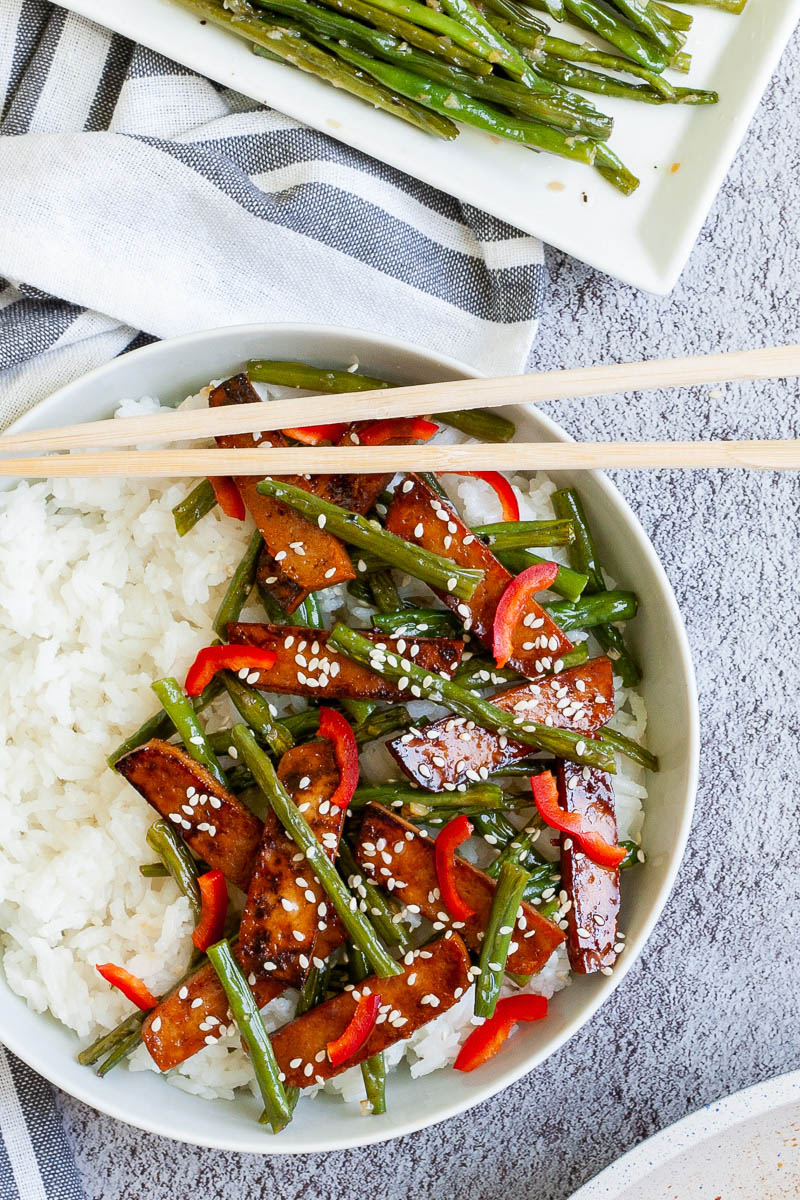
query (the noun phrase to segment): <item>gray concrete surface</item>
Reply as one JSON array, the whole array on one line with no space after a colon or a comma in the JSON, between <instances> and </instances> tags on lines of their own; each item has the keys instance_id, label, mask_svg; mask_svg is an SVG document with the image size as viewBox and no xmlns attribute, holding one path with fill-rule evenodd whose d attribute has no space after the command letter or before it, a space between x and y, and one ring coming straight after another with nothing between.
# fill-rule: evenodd
<instances>
[{"instance_id":1,"label":"gray concrete surface","mask_svg":"<svg viewBox=\"0 0 800 1200\"><path fill-rule=\"evenodd\" d=\"M790 475L656 472L625 474L616 481L639 515L672 580L689 630L698 676L703 736L700 789L693 833L677 886L641 959L596 1019L539 1070L488 1103L429 1131L365 1150L290 1160L195 1150L127 1128L64 1096L61 1110L91 1200L173 1200L177 1196L245 1200L262 1195L283 1200L445 1200L564 1200L573 1189L644 1137L723 1094L800 1066L800 1036L797 1023L798 773L797 644L800 480ZM550 253L551 295L530 365L543 368L800 340L797 183L800 148L797 119L800 38L787 51L679 285L666 300L640 294L556 253ZM797 385L773 384L590 401L554 414L578 437L800 436Z\"/></svg>"}]
</instances>

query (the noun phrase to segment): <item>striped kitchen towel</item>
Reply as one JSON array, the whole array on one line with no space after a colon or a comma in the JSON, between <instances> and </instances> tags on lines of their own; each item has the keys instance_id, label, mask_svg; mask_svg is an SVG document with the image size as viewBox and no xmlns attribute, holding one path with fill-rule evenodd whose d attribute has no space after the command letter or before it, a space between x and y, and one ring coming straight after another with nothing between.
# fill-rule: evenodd
<instances>
[{"instance_id":1,"label":"striped kitchen towel","mask_svg":"<svg viewBox=\"0 0 800 1200\"><path fill-rule=\"evenodd\" d=\"M44 0L0 0L0 429L51 391L126 350L150 340L210 327L260 321L306 321L351 326L396 336L461 358L492 374L524 370L541 304L544 268L541 244L501 222L85 20ZM48 1085L0 1047L0 1196L5 1200L70 1200L81 1192Z\"/></svg>"},{"instance_id":2,"label":"striped kitchen towel","mask_svg":"<svg viewBox=\"0 0 800 1200\"><path fill-rule=\"evenodd\" d=\"M528 235L155 54L44 0L0 0L0 428L57 387L141 341L212 327L259 321L303 321L345 325L391 334L469 361L489 373L510 373L524 369L541 304L544 270L541 244Z\"/></svg>"}]
</instances>

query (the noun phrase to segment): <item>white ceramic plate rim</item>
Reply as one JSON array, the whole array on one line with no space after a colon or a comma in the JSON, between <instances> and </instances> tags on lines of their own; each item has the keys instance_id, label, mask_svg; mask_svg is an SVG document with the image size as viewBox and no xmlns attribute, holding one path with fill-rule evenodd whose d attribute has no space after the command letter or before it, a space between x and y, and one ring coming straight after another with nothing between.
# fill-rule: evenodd
<instances>
[{"instance_id":1,"label":"white ceramic plate rim","mask_svg":"<svg viewBox=\"0 0 800 1200\"><path fill-rule=\"evenodd\" d=\"M595 994L542 1050L531 1053L520 1065L511 1065L490 1084L465 1090L463 1096L443 1105L432 1119L409 1119L386 1130L354 1120L354 1132L347 1149L400 1137L448 1119L490 1098L516 1081L565 1044L574 1033L590 1019L621 982L636 961L665 904L681 864L693 816L699 760L699 724L695 674L685 629L670 583L636 515L606 475L595 471L591 476L629 521L628 531L657 580L674 627L681 670L688 685L686 699L690 719L686 737L686 798L667 873L654 897L648 915L637 935L628 937L627 950L610 977L595 977ZM478 377L480 373L460 362L408 342L338 326L314 326L287 323L228 327L195 333L145 346L98 368L55 392L16 421L7 432L22 432L36 424L40 428L51 420L61 423L64 409L74 403L87 383L109 382L109 397L114 397L113 378L119 366L180 350L190 359L192 350L215 338L223 342L258 333L347 337L351 343L384 351L397 350L425 356L433 365L464 377ZM263 1128L256 1125L252 1134L233 1139L212 1134L200 1141L187 1132L165 1130L163 1122L130 1115L123 1106L104 1096L93 1073L86 1070L86 1084L76 1080L58 1063L6 1027L0 1007L0 1042L53 1084L105 1114L152 1133L211 1148L271 1154L313 1153L343 1149L339 1141L328 1141L323 1134L302 1148L283 1146L277 1137L265 1144ZM552 440L573 440L537 408L534 414Z\"/></svg>"},{"instance_id":2,"label":"white ceramic plate rim","mask_svg":"<svg viewBox=\"0 0 800 1200\"><path fill-rule=\"evenodd\" d=\"M68 8L248 96L489 213L608 274L649 292L665 295L674 287L800 14L800 0L752 0L739 18L701 8L692 9L697 25L713 31L714 45L701 46L699 34L692 45L694 64L690 78L675 75L675 83L719 89L721 102L713 107L669 106L673 110L599 96L597 106L616 119L613 147L643 180L633 197L623 197L585 167L546 155L531 155L509 142L493 145L486 134L465 127L454 142L445 143L285 65L256 58L247 45L221 29L200 28L194 15L166 0L138 0L138 4L110 4L105 0L58 0ZM567 36L592 40L590 34L572 29ZM681 173L670 173L676 159Z\"/></svg>"},{"instance_id":3,"label":"white ceramic plate rim","mask_svg":"<svg viewBox=\"0 0 800 1200\"><path fill-rule=\"evenodd\" d=\"M630 1150L573 1194L570 1200L610 1200L635 1184L647 1182L647 1177L656 1169L670 1162L684 1152L716 1137L739 1123L768 1113L790 1102L800 1100L800 1070L782 1075L762 1084L756 1084L715 1102L711 1102L650 1137Z\"/></svg>"}]
</instances>

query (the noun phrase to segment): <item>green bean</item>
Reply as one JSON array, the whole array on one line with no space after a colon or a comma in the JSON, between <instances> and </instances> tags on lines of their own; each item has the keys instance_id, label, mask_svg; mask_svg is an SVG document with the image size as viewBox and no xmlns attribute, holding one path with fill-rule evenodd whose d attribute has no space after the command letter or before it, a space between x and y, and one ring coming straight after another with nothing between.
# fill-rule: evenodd
<instances>
[{"instance_id":1,"label":"green bean","mask_svg":"<svg viewBox=\"0 0 800 1200\"><path fill-rule=\"evenodd\" d=\"M317 392L333 394L390 388L390 384L382 380L348 371L317 367L301 362L257 358L248 360L247 371L251 381Z\"/></svg>"},{"instance_id":2,"label":"green bean","mask_svg":"<svg viewBox=\"0 0 800 1200\"><path fill-rule=\"evenodd\" d=\"M371 575L369 581L377 608L384 614L398 614L403 608L403 604L391 574L387 569Z\"/></svg>"},{"instance_id":3,"label":"green bean","mask_svg":"<svg viewBox=\"0 0 800 1200\"><path fill-rule=\"evenodd\" d=\"M524 803L511 796L505 796L497 785L483 783L467 786L463 791L449 792L428 792L413 786L409 781L396 781L383 784L357 787L349 806L355 811L371 803L377 803L389 807L411 806L418 810L415 815L442 810L467 811L503 811L521 807L530 808L531 802L530 797L523 797Z\"/></svg>"},{"instance_id":4,"label":"green bean","mask_svg":"<svg viewBox=\"0 0 800 1200\"><path fill-rule=\"evenodd\" d=\"M412 694L442 704L461 715L473 720L482 727L512 736L514 740L546 750L568 760L592 766L615 773L614 757L607 747L591 740L587 741L579 734L530 722L516 724L514 718L489 702L473 695L455 682L427 672L410 661L379 650L360 634L338 622L329 636L329 646L403 686L400 690L413 687Z\"/></svg>"},{"instance_id":5,"label":"green bean","mask_svg":"<svg viewBox=\"0 0 800 1200\"><path fill-rule=\"evenodd\" d=\"M325 998L332 970L332 962L329 957L324 963L322 967L311 966L299 994L295 1012L295 1019L305 1014L322 1002ZM300 1088L295 1086L285 1088L289 1108L293 1112L297 1104L300 1094Z\"/></svg>"},{"instance_id":6,"label":"green bean","mask_svg":"<svg viewBox=\"0 0 800 1200\"><path fill-rule=\"evenodd\" d=\"M625 857L619 865L619 869L623 870L643 864L647 861L645 853L637 842L627 839L620 842L627 852Z\"/></svg>"},{"instance_id":7,"label":"green bean","mask_svg":"<svg viewBox=\"0 0 800 1200\"><path fill-rule=\"evenodd\" d=\"M192 703L176 679L169 677L153 682L152 688L172 722L181 739L188 754L203 767L210 772L223 787L227 786L226 777L213 751L209 745Z\"/></svg>"},{"instance_id":8,"label":"green bean","mask_svg":"<svg viewBox=\"0 0 800 1200\"><path fill-rule=\"evenodd\" d=\"M513 862L506 862L500 871L482 943L479 962L480 974L477 981L474 1007L476 1016L491 1017L494 1013L503 978L511 940L520 906L528 879L528 873Z\"/></svg>"},{"instance_id":9,"label":"green bean","mask_svg":"<svg viewBox=\"0 0 800 1200\"><path fill-rule=\"evenodd\" d=\"M566 546L572 544L575 534L570 520L553 520L551 521L506 521L473 527L473 532L494 551L499 550L527 549L534 547Z\"/></svg>"},{"instance_id":10,"label":"green bean","mask_svg":"<svg viewBox=\"0 0 800 1200\"><path fill-rule=\"evenodd\" d=\"M736 15L741 14L747 4L747 0L681 0L684 3L716 8ZM663 11L666 6L659 4L655 6L659 11ZM671 10L674 12L678 10Z\"/></svg>"},{"instance_id":11,"label":"green bean","mask_svg":"<svg viewBox=\"0 0 800 1200\"><path fill-rule=\"evenodd\" d=\"M235 569L213 623L213 628L221 637L225 637L228 622L237 622L255 582L257 563L263 540L260 532L256 530L253 534L241 561Z\"/></svg>"},{"instance_id":12,"label":"green bean","mask_svg":"<svg viewBox=\"0 0 800 1200\"><path fill-rule=\"evenodd\" d=\"M195 920L199 920L202 906L200 891L197 881L199 871L196 862L185 843L175 832L171 825L163 819L159 819L151 825L146 836L147 843L159 856L162 863L188 901L194 914Z\"/></svg>"},{"instance_id":13,"label":"green bean","mask_svg":"<svg viewBox=\"0 0 800 1200\"><path fill-rule=\"evenodd\" d=\"M470 819L474 827L476 834L482 836L490 846L503 845L516 836L517 830L502 812L487 812L472 815Z\"/></svg>"},{"instance_id":14,"label":"green bean","mask_svg":"<svg viewBox=\"0 0 800 1200\"><path fill-rule=\"evenodd\" d=\"M642 66L657 72L663 71L667 65L668 55L653 41L632 28L613 14L597 5L591 0L564 0L565 5L571 16L618 49L626 56Z\"/></svg>"},{"instance_id":15,"label":"green bean","mask_svg":"<svg viewBox=\"0 0 800 1200\"><path fill-rule=\"evenodd\" d=\"M319 710L310 706L301 712L283 717L281 722L294 738L296 744L307 739L317 732L319 725Z\"/></svg>"},{"instance_id":16,"label":"green bean","mask_svg":"<svg viewBox=\"0 0 800 1200\"><path fill-rule=\"evenodd\" d=\"M408 97L440 114L449 114L455 119L500 137L571 160L591 165L603 144L595 142L582 134L575 134L527 119L514 117L457 89L435 83L396 65L381 62L339 45L336 50L345 61L367 72L389 89Z\"/></svg>"},{"instance_id":17,"label":"green bean","mask_svg":"<svg viewBox=\"0 0 800 1200\"><path fill-rule=\"evenodd\" d=\"M545 859L534 847L541 833L541 826L535 820L515 834L501 850L498 856L485 870L493 878L497 879L506 863L511 863L525 870L530 876L526 889L526 899L531 897L527 894L540 896L546 890L557 885L561 878L558 865Z\"/></svg>"},{"instance_id":18,"label":"green bean","mask_svg":"<svg viewBox=\"0 0 800 1200\"><path fill-rule=\"evenodd\" d=\"M631 26L660 47L668 57L681 48L685 39L682 34L664 23L656 12L650 8L647 0L612 0L613 6L621 12Z\"/></svg>"},{"instance_id":19,"label":"green bean","mask_svg":"<svg viewBox=\"0 0 800 1200\"><path fill-rule=\"evenodd\" d=\"M504 683L523 683L526 679L510 668L498 668L492 659L476 656L459 666L454 676L454 681L465 688L483 688ZM588 647L586 642L579 642L561 658L562 671L583 664L588 658Z\"/></svg>"},{"instance_id":20,"label":"green bean","mask_svg":"<svg viewBox=\"0 0 800 1200\"><path fill-rule=\"evenodd\" d=\"M385 1085L386 1079L386 1070L383 1052L379 1051L361 1063L361 1071L367 1099L371 1112L375 1115L383 1114L386 1110ZM369 966L362 952L355 946L349 946L348 951L348 961L350 981L357 985L370 974Z\"/></svg>"},{"instance_id":21,"label":"green bean","mask_svg":"<svg viewBox=\"0 0 800 1200\"><path fill-rule=\"evenodd\" d=\"M181 538L217 505L217 499L213 488L208 478L199 482L185 498L173 507L172 512L177 533Z\"/></svg>"},{"instance_id":22,"label":"green bean","mask_svg":"<svg viewBox=\"0 0 800 1200\"><path fill-rule=\"evenodd\" d=\"M150 718L112 752L107 759L108 764L113 768L118 760L126 754L155 738L167 739L175 733L175 727L168 713L162 709ZM216 675L199 696L192 699L192 705L196 713L202 712L223 690L223 683Z\"/></svg>"},{"instance_id":23,"label":"green bean","mask_svg":"<svg viewBox=\"0 0 800 1200\"><path fill-rule=\"evenodd\" d=\"M363 950L377 975L382 978L400 974L401 970L383 946L369 920L357 909L350 908L354 899L325 853L307 822L278 779L271 762L259 747L251 731L243 725L237 725L233 732L234 742L287 833L304 853L311 867L328 896L353 942Z\"/></svg>"},{"instance_id":24,"label":"green bean","mask_svg":"<svg viewBox=\"0 0 800 1200\"><path fill-rule=\"evenodd\" d=\"M161 861L156 863L140 864L139 869L140 874L146 878L154 878L169 877L170 873Z\"/></svg>"},{"instance_id":25,"label":"green bean","mask_svg":"<svg viewBox=\"0 0 800 1200\"><path fill-rule=\"evenodd\" d=\"M597 557L592 535L579 494L573 487L556 491L551 498L554 509L559 516L572 520L575 530L575 540L570 549L570 555L573 567L587 575L589 580L584 594L589 595L606 591L605 577ZM613 624L595 627L595 636L614 664L615 673L621 677L625 686L635 686L641 678L641 672L638 665L628 650L623 636Z\"/></svg>"},{"instance_id":26,"label":"green bean","mask_svg":"<svg viewBox=\"0 0 800 1200\"><path fill-rule=\"evenodd\" d=\"M383 9L368 0L321 0L326 6L354 17L366 24L388 32L410 45L451 62L474 75L488 75L491 71L491 64L462 48L451 40Z\"/></svg>"},{"instance_id":27,"label":"green bean","mask_svg":"<svg viewBox=\"0 0 800 1200\"><path fill-rule=\"evenodd\" d=\"M379 935L386 943L403 948L407 947L410 941L408 930L401 922L394 920L394 914L387 896L368 877L358 864L348 842L342 837L338 850L338 864L351 890L358 893L361 898L361 908L368 913L372 924Z\"/></svg>"},{"instance_id":28,"label":"green bean","mask_svg":"<svg viewBox=\"0 0 800 1200\"><path fill-rule=\"evenodd\" d=\"M430 489L452 506L452 502L436 474L431 472L418 472L418 476L423 483Z\"/></svg>"},{"instance_id":29,"label":"green bean","mask_svg":"<svg viewBox=\"0 0 800 1200\"><path fill-rule=\"evenodd\" d=\"M555 760L537 759L531 759L508 763L504 766L494 770L489 777L491 781L495 779L514 778L528 778L545 770L555 770Z\"/></svg>"},{"instance_id":30,"label":"green bean","mask_svg":"<svg viewBox=\"0 0 800 1200\"><path fill-rule=\"evenodd\" d=\"M367 578L357 578L347 583L346 588L348 595L361 603L372 607L374 603L374 597Z\"/></svg>"},{"instance_id":31,"label":"green bean","mask_svg":"<svg viewBox=\"0 0 800 1200\"><path fill-rule=\"evenodd\" d=\"M359 725L368 720L377 708L377 702L356 699L342 698L339 704L352 725Z\"/></svg>"},{"instance_id":32,"label":"green bean","mask_svg":"<svg viewBox=\"0 0 800 1200\"><path fill-rule=\"evenodd\" d=\"M278 1133L290 1122L292 1115L270 1039L265 1027L253 994L232 952L229 942L224 939L209 947L208 956L226 994L231 1011L246 1045L265 1108L264 1116L271 1126L274 1133Z\"/></svg>"},{"instance_id":33,"label":"green bean","mask_svg":"<svg viewBox=\"0 0 800 1200\"><path fill-rule=\"evenodd\" d=\"M606 726L601 733L602 740L619 752L649 770L655 772L659 771L659 759L643 746L613 728Z\"/></svg>"},{"instance_id":34,"label":"green bean","mask_svg":"<svg viewBox=\"0 0 800 1200\"><path fill-rule=\"evenodd\" d=\"M354 733L357 743L360 745L386 735L408 729L414 720L403 706L398 706L375 712L354 728Z\"/></svg>"},{"instance_id":35,"label":"green bean","mask_svg":"<svg viewBox=\"0 0 800 1200\"><path fill-rule=\"evenodd\" d=\"M229 697L242 718L260 737L276 757L280 757L294 745L294 739L287 727L274 718L269 704L258 691L241 680L235 672L226 670L222 672L224 685Z\"/></svg>"},{"instance_id":36,"label":"green bean","mask_svg":"<svg viewBox=\"0 0 800 1200\"><path fill-rule=\"evenodd\" d=\"M372 617L373 627L390 636L399 637L444 637L451 638L457 635L460 631L457 621L448 610L420 609L405 609L398 612L384 612L376 614Z\"/></svg>"},{"instance_id":37,"label":"green bean","mask_svg":"<svg viewBox=\"0 0 800 1200\"><path fill-rule=\"evenodd\" d=\"M582 594L588 581L587 576L559 564L556 579L550 586L550 590L562 596L567 600L574 601L578 600ZM525 550L494 550L495 555L506 568L514 574L519 574L530 566L551 561Z\"/></svg>"},{"instance_id":38,"label":"green bean","mask_svg":"<svg viewBox=\"0 0 800 1200\"><path fill-rule=\"evenodd\" d=\"M260 493L277 499L306 516L315 519L325 517L325 528L348 543L376 552L388 563L433 586L449 592L463 600L468 600L483 577L483 573L458 566L451 561L407 542L383 529L356 513L351 512L281 480L265 479L256 486Z\"/></svg>"},{"instance_id":39,"label":"green bean","mask_svg":"<svg viewBox=\"0 0 800 1200\"><path fill-rule=\"evenodd\" d=\"M135 1032L138 1037L146 1015L145 1011L137 1010L131 1014L112 1030L102 1035L77 1055L77 1060L80 1065L87 1066L92 1065L108 1053L115 1051L118 1046L125 1043L130 1034Z\"/></svg>"},{"instance_id":40,"label":"green bean","mask_svg":"<svg viewBox=\"0 0 800 1200\"><path fill-rule=\"evenodd\" d=\"M541 605L564 632L595 627L610 622L628 621L635 617L638 607L638 598L635 593L621 590L614 590L588 595L574 603L564 601L545 603Z\"/></svg>"},{"instance_id":41,"label":"green bean","mask_svg":"<svg viewBox=\"0 0 800 1200\"><path fill-rule=\"evenodd\" d=\"M97 1069L95 1073L100 1078L104 1078L111 1070L136 1049L141 1039L141 1023L139 1028L132 1031L119 1041L113 1050Z\"/></svg>"},{"instance_id":42,"label":"green bean","mask_svg":"<svg viewBox=\"0 0 800 1200\"><path fill-rule=\"evenodd\" d=\"M476 409L454 411L444 414L434 414L433 419L456 429L475 440L490 443L504 443L513 439L516 431L516 424L492 410ZM508 82L492 75L487 82L504 85ZM513 94L517 96L517 104L522 104L519 89L515 88ZM495 95L499 97L499 89L493 88ZM506 96L512 94L506 89ZM486 98L490 98L487 91Z\"/></svg>"},{"instance_id":43,"label":"green bean","mask_svg":"<svg viewBox=\"0 0 800 1200\"><path fill-rule=\"evenodd\" d=\"M531 117L571 131L597 137L608 137L613 123L607 116L580 112L565 99L540 95L522 84L493 75L479 78L431 55L414 49L398 38L302 0L256 0L261 7L296 18L316 36L331 39L330 49L335 52L335 43L355 44L368 53L413 70L436 82L446 84L474 96L504 104L520 115ZM455 419L436 418L482 440L484 429L491 433L501 432L513 437L514 427L502 418L484 421L484 413L467 410L453 414Z\"/></svg>"},{"instance_id":44,"label":"green bean","mask_svg":"<svg viewBox=\"0 0 800 1200\"><path fill-rule=\"evenodd\" d=\"M593 93L623 98L658 105L669 103L688 104L713 104L718 102L719 97L717 92L703 89L670 87L671 95L662 87L656 89L649 83L633 83L581 66L577 66L543 52L536 57L536 68L546 78L554 82Z\"/></svg>"},{"instance_id":45,"label":"green bean","mask_svg":"<svg viewBox=\"0 0 800 1200\"><path fill-rule=\"evenodd\" d=\"M692 27L694 18L691 14L685 13L657 0L649 0L649 9L654 12L667 24L673 29L688 32ZM730 3L741 4L742 9L747 0L709 0L684 0L685 3L707 3L722 7Z\"/></svg>"},{"instance_id":46,"label":"green bean","mask_svg":"<svg viewBox=\"0 0 800 1200\"><path fill-rule=\"evenodd\" d=\"M215 0L178 0L181 4L202 19L226 29L250 42L258 53L266 53L266 57L275 57L363 99L435 136L451 139L458 134L455 125L447 119L433 119L425 109L388 92L358 71L354 71L306 39L301 32L283 22L279 25L270 24L260 18L256 9L244 0L227 0L228 6Z\"/></svg>"},{"instance_id":47,"label":"green bean","mask_svg":"<svg viewBox=\"0 0 800 1200\"><path fill-rule=\"evenodd\" d=\"M288 613L274 598L267 588L259 584L258 590L261 601L270 622L276 624L322 628L323 624L315 594L311 593L301 602L293 613Z\"/></svg>"},{"instance_id":48,"label":"green bean","mask_svg":"<svg viewBox=\"0 0 800 1200\"><path fill-rule=\"evenodd\" d=\"M594 164L597 171L610 183L625 195L629 195L638 188L640 181L625 165L606 143L598 143Z\"/></svg>"},{"instance_id":49,"label":"green bean","mask_svg":"<svg viewBox=\"0 0 800 1200\"><path fill-rule=\"evenodd\" d=\"M538 70L540 55L547 54L561 60L589 63L601 66L609 70L628 74L641 79L666 97L674 99L675 88L659 73L586 43L577 43L547 34L542 34L525 28L518 23L495 18L493 23L505 34L519 44Z\"/></svg>"},{"instance_id":50,"label":"green bean","mask_svg":"<svg viewBox=\"0 0 800 1200\"><path fill-rule=\"evenodd\" d=\"M253 359L248 362L248 373L251 380L330 394L390 388L399 385L353 372L314 367L303 363L275 360ZM506 442L514 436L515 428L513 423L495 413L485 410L458 410L453 412L432 415L432 420L450 425L481 440L489 442ZM471 61L458 64L475 73L475 64L482 65L470 55ZM405 33L400 36L400 41L412 41ZM345 7L337 3L334 7ZM358 11L353 15L363 15Z\"/></svg>"}]
</instances>

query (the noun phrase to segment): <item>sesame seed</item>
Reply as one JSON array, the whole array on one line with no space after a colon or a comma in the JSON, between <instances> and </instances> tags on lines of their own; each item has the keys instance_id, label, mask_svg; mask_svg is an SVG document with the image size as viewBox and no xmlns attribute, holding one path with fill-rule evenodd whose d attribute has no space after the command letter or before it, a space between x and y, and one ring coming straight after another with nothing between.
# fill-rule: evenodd
<instances>
[{"instance_id":1,"label":"sesame seed","mask_svg":"<svg viewBox=\"0 0 800 1200\"><path fill-rule=\"evenodd\" d=\"M456 577L450 577L447 582L447 588L448 592L453 592L457 584L457 580Z\"/></svg>"},{"instance_id":2,"label":"sesame seed","mask_svg":"<svg viewBox=\"0 0 800 1200\"><path fill-rule=\"evenodd\" d=\"M152 1021L150 1028L153 1033L158 1033L161 1028L162 1024L162 1018L159 1016Z\"/></svg>"},{"instance_id":3,"label":"sesame seed","mask_svg":"<svg viewBox=\"0 0 800 1200\"><path fill-rule=\"evenodd\" d=\"M203 1003L202 997L198 997L191 1002L191 1008L194 1009L201 1007Z\"/></svg>"}]
</instances>

